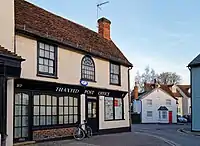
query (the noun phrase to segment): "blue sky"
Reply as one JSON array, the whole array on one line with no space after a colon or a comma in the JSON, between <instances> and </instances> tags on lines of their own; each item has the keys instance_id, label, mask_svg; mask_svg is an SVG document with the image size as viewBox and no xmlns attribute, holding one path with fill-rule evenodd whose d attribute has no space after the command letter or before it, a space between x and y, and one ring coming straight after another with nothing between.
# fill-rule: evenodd
<instances>
[{"instance_id":1,"label":"blue sky","mask_svg":"<svg viewBox=\"0 0 200 146\"><path fill-rule=\"evenodd\" d=\"M131 72L131 87L133 87L134 81L134 77L138 69L141 73L147 65L159 72L166 71L176 72L182 76L182 84L189 84L189 71L186 66L190 61L200 53L200 16L199 18L200 10L200 0L122 0L109 0L108 4L102 6L102 11L99 11L99 17L103 16L111 20L111 35L112 39L117 45L129 60L129 61L133 63L134 67ZM32 0L28 0L33 3L47 10L83 25L97 32L97 21L96 4L99 2L104 2L104 0Z\"/></svg>"}]
</instances>

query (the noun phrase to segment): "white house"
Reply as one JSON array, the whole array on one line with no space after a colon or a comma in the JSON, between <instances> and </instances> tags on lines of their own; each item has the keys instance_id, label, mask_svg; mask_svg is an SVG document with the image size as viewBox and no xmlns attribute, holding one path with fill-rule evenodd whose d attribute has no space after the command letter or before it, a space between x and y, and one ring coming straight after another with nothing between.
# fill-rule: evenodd
<instances>
[{"instance_id":1,"label":"white house","mask_svg":"<svg viewBox=\"0 0 200 146\"><path fill-rule=\"evenodd\" d=\"M151 84L147 84L146 82L145 87L145 91L142 95L138 96L138 98L141 102L141 123L177 123L177 100L173 95L171 91L167 85Z\"/></svg>"},{"instance_id":2,"label":"white house","mask_svg":"<svg viewBox=\"0 0 200 146\"><path fill-rule=\"evenodd\" d=\"M72 136L74 128L77 123L81 123L86 119L94 134L100 134L116 132L131 131L130 116L129 71L133 66L114 43L111 38L110 34L111 22L105 18L98 19L98 30L96 32L69 20L56 15L45 10L31 3L24 0L0 0L0 46L0 63L1 71L6 68L5 72L0 72L0 94L4 97L0 99L0 117L0 133L7 141L7 146L11 146L15 143L31 141L36 142L38 141L68 138ZM3 47L8 48L7 52Z\"/></svg>"},{"instance_id":3,"label":"white house","mask_svg":"<svg viewBox=\"0 0 200 146\"><path fill-rule=\"evenodd\" d=\"M199 55L191 61L188 66L188 67L190 71L190 75L191 79L190 77L191 82L190 80L191 86L191 99L192 115L192 123L191 130L194 131L200 131L200 113L199 115L200 107L200 88L199 90L200 84L200 55Z\"/></svg>"},{"instance_id":4,"label":"white house","mask_svg":"<svg viewBox=\"0 0 200 146\"><path fill-rule=\"evenodd\" d=\"M178 115L182 115L180 116L187 115L191 115L191 100L190 89L190 85L172 85L174 86L170 87L171 90L174 95L174 98L175 96L178 100Z\"/></svg>"}]
</instances>

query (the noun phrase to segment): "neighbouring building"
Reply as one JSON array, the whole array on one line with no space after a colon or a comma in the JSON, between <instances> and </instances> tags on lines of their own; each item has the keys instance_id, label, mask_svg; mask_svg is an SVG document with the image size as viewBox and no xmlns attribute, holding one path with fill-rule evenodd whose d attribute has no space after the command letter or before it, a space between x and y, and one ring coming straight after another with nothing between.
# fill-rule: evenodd
<instances>
[{"instance_id":1,"label":"neighbouring building","mask_svg":"<svg viewBox=\"0 0 200 146\"><path fill-rule=\"evenodd\" d=\"M190 85L172 85L174 86L170 87L171 90L174 95L174 98L175 96L178 100L178 115L182 115L180 116L187 115L191 115L191 100L190 89Z\"/></svg>"},{"instance_id":2,"label":"neighbouring building","mask_svg":"<svg viewBox=\"0 0 200 146\"><path fill-rule=\"evenodd\" d=\"M141 108L140 112L137 108L133 109L133 110L137 109L137 113L140 113L141 121L141 123L177 123L177 100L174 96L170 89L170 86L172 85L164 85L156 83L145 83L144 86L144 91L140 96L139 94L138 98L134 97L133 104L137 104L138 105L133 105L133 107L141 107ZM135 100L140 100L136 102Z\"/></svg>"},{"instance_id":3,"label":"neighbouring building","mask_svg":"<svg viewBox=\"0 0 200 146\"><path fill-rule=\"evenodd\" d=\"M190 93L191 91L191 103L192 113L192 117L191 115L192 119L191 130L194 131L200 131L200 118L199 114L200 108L200 89L199 91L200 83L200 55L199 55L191 61L188 66L188 67L190 71L190 77L191 89Z\"/></svg>"},{"instance_id":4,"label":"neighbouring building","mask_svg":"<svg viewBox=\"0 0 200 146\"><path fill-rule=\"evenodd\" d=\"M0 131L2 135L7 134L7 145L11 146L13 142L38 141L67 138L73 135L73 130L77 123L81 123L86 119L92 128L94 134L102 134L106 133L131 131L130 114L129 70L133 68L131 64L112 40L110 34L110 28L111 22L105 18L98 19L98 33L78 24L49 12L24 0L4 0L0 2L0 29L3 33L0 34L0 43L3 47L0 47L0 51L5 52L0 54L0 61L2 56L8 60L11 58L10 68L6 70L8 74L7 81L7 87L2 87L5 82L5 78L2 78L0 93L4 95L0 103L3 106L5 102L7 106L1 107L0 112L3 113L0 117L5 122L1 123ZM17 64L17 68L12 67ZM5 72L2 76L5 77Z\"/></svg>"}]
</instances>

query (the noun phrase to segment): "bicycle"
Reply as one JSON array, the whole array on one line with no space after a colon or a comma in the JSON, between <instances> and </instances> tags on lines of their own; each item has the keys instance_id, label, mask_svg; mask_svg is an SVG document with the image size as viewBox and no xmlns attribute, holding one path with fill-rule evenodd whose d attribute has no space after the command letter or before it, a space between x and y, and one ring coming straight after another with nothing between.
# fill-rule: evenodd
<instances>
[{"instance_id":1,"label":"bicycle","mask_svg":"<svg viewBox=\"0 0 200 146\"><path fill-rule=\"evenodd\" d=\"M75 140L81 141L82 140L87 136L88 138L92 137L92 131L91 127L87 125L87 121L85 119L83 124L78 124L78 125L74 131L73 135ZM85 128L83 129L82 125L83 126L84 124Z\"/></svg>"}]
</instances>

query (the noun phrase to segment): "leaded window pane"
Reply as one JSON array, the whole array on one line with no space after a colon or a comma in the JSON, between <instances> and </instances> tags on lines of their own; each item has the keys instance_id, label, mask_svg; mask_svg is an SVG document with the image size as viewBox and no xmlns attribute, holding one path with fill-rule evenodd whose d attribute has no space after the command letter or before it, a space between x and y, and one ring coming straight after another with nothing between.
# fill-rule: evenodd
<instances>
[{"instance_id":1,"label":"leaded window pane","mask_svg":"<svg viewBox=\"0 0 200 146\"><path fill-rule=\"evenodd\" d=\"M85 56L82 60L82 75L81 75L83 79L95 80L95 68L94 63L91 57L87 56Z\"/></svg>"}]
</instances>

